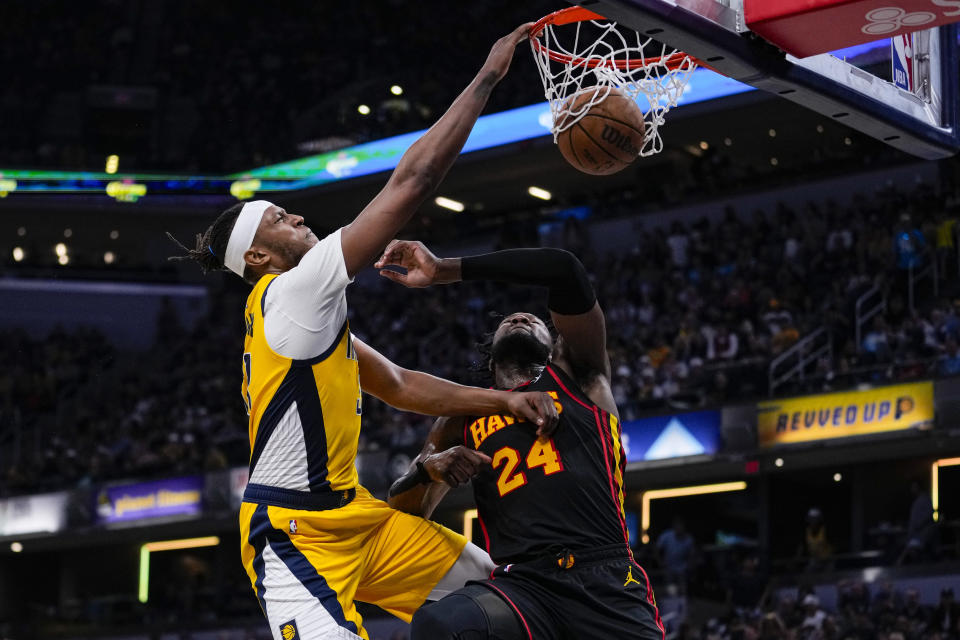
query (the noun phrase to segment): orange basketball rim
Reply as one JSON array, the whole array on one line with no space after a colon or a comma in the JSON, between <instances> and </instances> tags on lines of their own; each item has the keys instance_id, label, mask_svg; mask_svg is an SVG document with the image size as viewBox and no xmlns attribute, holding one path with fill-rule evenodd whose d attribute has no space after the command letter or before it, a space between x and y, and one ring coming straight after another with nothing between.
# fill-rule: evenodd
<instances>
[{"instance_id":1,"label":"orange basketball rim","mask_svg":"<svg viewBox=\"0 0 960 640\"><path fill-rule=\"evenodd\" d=\"M591 69L604 66L615 67L622 71L659 66L672 70L678 69L689 59L699 66L707 66L694 57L678 51L668 56L646 57L642 55L638 58L605 59L598 57L579 57L553 50L541 41L541 34L548 25L559 26L590 21L609 21L606 17L579 6L573 6L553 12L537 21L530 30L529 36L533 48L538 52L561 64Z\"/></svg>"}]
</instances>

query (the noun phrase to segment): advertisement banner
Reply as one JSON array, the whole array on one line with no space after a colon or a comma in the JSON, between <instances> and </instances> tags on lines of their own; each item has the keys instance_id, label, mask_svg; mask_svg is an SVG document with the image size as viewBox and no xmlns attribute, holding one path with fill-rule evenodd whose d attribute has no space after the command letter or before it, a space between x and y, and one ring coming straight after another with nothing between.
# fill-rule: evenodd
<instances>
[{"instance_id":1,"label":"advertisement banner","mask_svg":"<svg viewBox=\"0 0 960 640\"><path fill-rule=\"evenodd\" d=\"M67 517L67 506L70 495L66 492L53 493L9 498L0 501L0 536L5 536L35 533L52 533L60 531L66 527Z\"/></svg>"},{"instance_id":2,"label":"advertisement banner","mask_svg":"<svg viewBox=\"0 0 960 640\"><path fill-rule=\"evenodd\" d=\"M758 445L765 446L813 441L887 432L931 425L934 419L933 383L928 381L916 383L883 387L861 391L842 392L758 403L757 419Z\"/></svg>"},{"instance_id":3,"label":"advertisement banner","mask_svg":"<svg viewBox=\"0 0 960 640\"><path fill-rule=\"evenodd\" d=\"M622 439L627 461L631 462L646 461L697 455L713 455L719 451L721 440L721 411L700 411L682 414L659 416L629 421L622 423Z\"/></svg>"},{"instance_id":4,"label":"advertisement banner","mask_svg":"<svg viewBox=\"0 0 960 640\"><path fill-rule=\"evenodd\" d=\"M203 478L199 476L189 476L135 484L104 487L98 492L96 508L99 523L109 523L167 516L200 514L202 507Z\"/></svg>"}]
</instances>

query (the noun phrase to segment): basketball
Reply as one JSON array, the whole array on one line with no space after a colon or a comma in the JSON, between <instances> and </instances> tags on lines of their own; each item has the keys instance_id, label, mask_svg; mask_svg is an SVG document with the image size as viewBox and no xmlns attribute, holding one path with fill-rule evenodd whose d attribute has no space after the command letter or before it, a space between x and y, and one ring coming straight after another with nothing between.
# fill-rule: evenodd
<instances>
[{"instance_id":1,"label":"basketball","mask_svg":"<svg viewBox=\"0 0 960 640\"><path fill-rule=\"evenodd\" d=\"M609 175L619 172L635 161L644 143L645 127L643 113L636 103L617 89L612 88L605 99L591 107L583 117L571 127L561 132L556 139L561 155L576 169L591 175ZM592 98L592 91L575 97L568 111L575 112ZM558 126L564 126L562 120Z\"/></svg>"}]
</instances>

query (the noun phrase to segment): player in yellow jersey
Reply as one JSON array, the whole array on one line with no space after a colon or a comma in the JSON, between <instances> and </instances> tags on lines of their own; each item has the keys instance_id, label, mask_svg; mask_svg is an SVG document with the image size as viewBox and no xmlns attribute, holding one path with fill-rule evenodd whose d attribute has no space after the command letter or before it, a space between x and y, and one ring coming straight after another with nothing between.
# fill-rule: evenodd
<instances>
[{"instance_id":1,"label":"player in yellow jersey","mask_svg":"<svg viewBox=\"0 0 960 640\"><path fill-rule=\"evenodd\" d=\"M253 285L244 313L246 328L243 359L243 397L249 413L250 476L240 514L242 560L276 640L367 637L353 600L371 602L407 621L427 597L438 598L485 574L493 567L488 556L461 536L427 520L391 509L359 485L355 462L360 425L361 389L398 408L433 415L482 415L505 413L546 428L558 420L552 398L542 393L517 394L466 387L399 367L350 334L344 290L358 271L371 263L435 188L455 160L494 86L507 73L516 45L525 38L530 25L524 25L496 43L479 73L438 122L404 154L386 185L353 222L319 240L301 218L265 200L238 204L220 215L185 256L199 262L205 271L229 269Z\"/></svg>"}]
</instances>

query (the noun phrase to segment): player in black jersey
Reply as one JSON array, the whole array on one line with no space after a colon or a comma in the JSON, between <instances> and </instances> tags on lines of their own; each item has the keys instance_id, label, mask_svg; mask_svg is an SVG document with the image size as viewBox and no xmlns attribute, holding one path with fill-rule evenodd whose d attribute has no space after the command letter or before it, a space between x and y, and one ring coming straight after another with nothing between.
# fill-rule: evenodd
<instances>
[{"instance_id":1,"label":"player in black jersey","mask_svg":"<svg viewBox=\"0 0 960 640\"><path fill-rule=\"evenodd\" d=\"M416 612L412 624L412 639L532 639L637 638L663 640L664 633L649 580L630 552L623 511L624 455L619 432L618 412L611 392L604 317L583 266L571 253L553 249L523 249L502 251L468 258L438 259L421 243L402 241L389 246L377 265L383 276L412 288L478 279L548 287L550 316L559 335L555 342L543 321L530 313L515 313L502 320L493 337L490 365L497 389L543 391L553 397L560 418L555 428L545 431L502 415L438 419L411 470L391 487L389 503L398 509L429 517L448 489L472 481L487 549L498 566L487 580L475 582ZM402 267L407 273L384 269L389 265Z\"/></svg>"}]
</instances>

